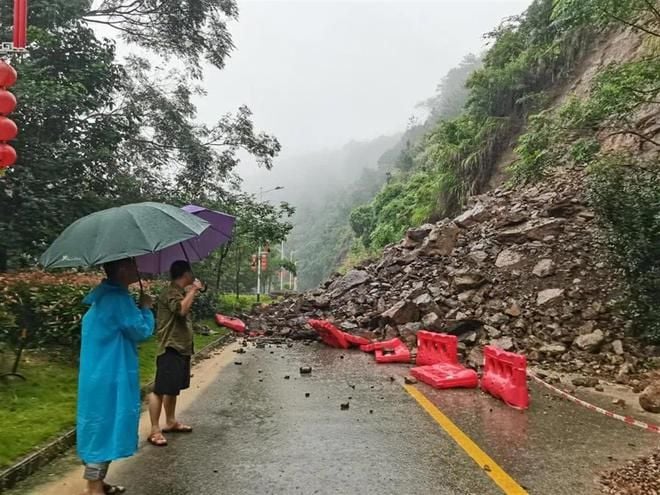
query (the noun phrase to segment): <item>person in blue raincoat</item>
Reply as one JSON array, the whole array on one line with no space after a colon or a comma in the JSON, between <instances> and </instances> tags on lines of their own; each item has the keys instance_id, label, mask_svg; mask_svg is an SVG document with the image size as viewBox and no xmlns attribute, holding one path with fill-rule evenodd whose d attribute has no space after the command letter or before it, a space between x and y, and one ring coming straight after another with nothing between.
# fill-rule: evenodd
<instances>
[{"instance_id":1,"label":"person in blue raincoat","mask_svg":"<svg viewBox=\"0 0 660 495\"><path fill-rule=\"evenodd\" d=\"M91 306L83 318L79 378L77 420L77 451L85 466L84 478L87 482L86 495L100 495L124 492L123 488L105 483L105 478L111 461L133 455L137 449L140 408L140 389L137 344L149 338L155 329L151 298L146 294L141 296L138 309L128 290L129 286L139 280L134 260L126 259L104 265L107 278L84 299L84 303Z\"/></svg>"}]
</instances>

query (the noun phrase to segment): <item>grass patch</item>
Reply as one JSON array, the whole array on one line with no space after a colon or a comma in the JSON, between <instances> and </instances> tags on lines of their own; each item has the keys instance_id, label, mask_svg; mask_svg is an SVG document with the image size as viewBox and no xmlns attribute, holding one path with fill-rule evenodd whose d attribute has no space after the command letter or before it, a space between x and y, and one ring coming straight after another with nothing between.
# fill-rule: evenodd
<instances>
[{"instance_id":1,"label":"grass patch","mask_svg":"<svg viewBox=\"0 0 660 495\"><path fill-rule=\"evenodd\" d=\"M71 359L65 359L55 352L41 351L26 351L18 370L27 378L25 382L13 379L9 382L0 382L0 463L0 468L5 468L21 457L27 454L75 425L78 371ZM153 338L139 346L140 362L140 377L143 385L152 381L154 377L157 346L156 338ZM209 336L195 335L195 349L200 350L227 332L211 322L202 322L218 333Z\"/></svg>"},{"instance_id":2,"label":"grass patch","mask_svg":"<svg viewBox=\"0 0 660 495\"><path fill-rule=\"evenodd\" d=\"M223 294L218 297L217 311L225 315L232 316L241 313L249 312L257 302L256 295L241 295L237 298L235 294ZM269 295L261 295L259 303L262 304L270 304L274 301ZM211 328L215 328L212 325Z\"/></svg>"}]
</instances>

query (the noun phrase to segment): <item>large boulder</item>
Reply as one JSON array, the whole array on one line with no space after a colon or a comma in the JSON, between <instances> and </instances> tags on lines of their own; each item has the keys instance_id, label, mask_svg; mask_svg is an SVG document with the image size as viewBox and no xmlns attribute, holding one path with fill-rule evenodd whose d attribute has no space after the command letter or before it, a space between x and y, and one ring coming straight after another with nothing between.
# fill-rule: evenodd
<instances>
[{"instance_id":1,"label":"large boulder","mask_svg":"<svg viewBox=\"0 0 660 495\"><path fill-rule=\"evenodd\" d=\"M554 218L547 218L545 219L537 219L528 221L521 225L509 228L498 232L497 239L503 242L524 243L530 241L542 241L549 236L556 236L559 232L561 228L561 221Z\"/></svg>"},{"instance_id":2,"label":"large boulder","mask_svg":"<svg viewBox=\"0 0 660 495\"><path fill-rule=\"evenodd\" d=\"M578 336L574 341L574 344L578 349L589 352L597 352L600 348L604 342L605 338L604 334L599 328L590 333Z\"/></svg>"},{"instance_id":3,"label":"large boulder","mask_svg":"<svg viewBox=\"0 0 660 495\"><path fill-rule=\"evenodd\" d=\"M462 227L467 228L478 223L488 220L491 216L490 213L483 204L479 203L473 207L462 214L453 221L458 225Z\"/></svg>"},{"instance_id":4,"label":"large boulder","mask_svg":"<svg viewBox=\"0 0 660 495\"><path fill-rule=\"evenodd\" d=\"M639 397L639 403L641 407L645 410L649 412L656 413L660 413L660 378L653 383L646 387Z\"/></svg>"},{"instance_id":5,"label":"large boulder","mask_svg":"<svg viewBox=\"0 0 660 495\"><path fill-rule=\"evenodd\" d=\"M330 285L329 290L332 294L333 297L338 297L350 290L356 287L364 284L370 280L370 276L366 271L354 269L350 271L342 277L336 280Z\"/></svg>"},{"instance_id":6,"label":"large boulder","mask_svg":"<svg viewBox=\"0 0 660 495\"><path fill-rule=\"evenodd\" d=\"M467 272L457 275L454 279L454 286L458 291L463 292L467 290L474 289L478 288L483 285L486 281L485 277L481 274L477 272Z\"/></svg>"},{"instance_id":7,"label":"large boulder","mask_svg":"<svg viewBox=\"0 0 660 495\"><path fill-rule=\"evenodd\" d=\"M425 240L422 247L422 253L428 256L449 256L456 246L461 229L453 223L436 225Z\"/></svg>"},{"instance_id":8,"label":"large boulder","mask_svg":"<svg viewBox=\"0 0 660 495\"><path fill-rule=\"evenodd\" d=\"M523 260L523 256L519 253L510 249L505 249L500 252L494 264L499 268L503 268L515 265L519 263Z\"/></svg>"},{"instance_id":9,"label":"large boulder","mask_svg":"<svg viewBox=\"0 0 660 495\"><path fill-rule=\"evenodd\" d=\"M551 289L547 289L542 291L537 294L537 305L542 306L547 304L558 299L564 294L564 289L555 288Z\"/></svg>"},{"instance_id":10,"label":"large boulder","mask_svg":"<svg viewBox=\"0 0 660 495\"><path fill-rule=\"evenodd\" d=\"M420 312L416 305L410 301L404 300L406 301L400 301L383 313L381 315L382 318L387 321L398 325L402 325L411 322L419 321L420 317Z\"/></svg>"},{"instance_id":11,"label":"large boulder","mask_svg":"<svg viewBox=\"0 0 660 495\"><path fill-rule=\"evenodd\" d=\"M541 278L547 277L553 274L555 269L555 265L552 259L542 259L534 266L533 270L533 274L538 277Z\"/></svg>"},{"instance_id":12,"label":"large boulder","mask_svg":"<svg viewBox=\"0 0 660 495\"><path fill-rule=\"evenodd\" d=\"M553 343L549 344L546 344L539 348L539 352L551 356L558 356L564 354L566 351L566 346L561 343Z\"/></svg>"},{"instance_id":13,"label":"large boulder","mask_svg":"<svg viewBox=\"0 0 660 495\"><path fill-rule=\"evenodd\" d=\"M432 224L425 224L420 227L413 229L408 230L404 241L403 246L409 248L413 248L418 246L427 238L435 226Z\"/></svg>"}]
</instances>

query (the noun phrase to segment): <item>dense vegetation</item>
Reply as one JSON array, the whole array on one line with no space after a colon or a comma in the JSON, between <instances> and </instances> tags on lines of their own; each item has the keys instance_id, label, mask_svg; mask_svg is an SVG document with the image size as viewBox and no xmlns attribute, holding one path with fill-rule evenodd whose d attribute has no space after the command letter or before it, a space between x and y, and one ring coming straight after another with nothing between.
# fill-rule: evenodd
<instances>
[{"instance_id":1,"label":"dense vegetation","mask_svg":"<svg viewBox=\"0 0 660 495\"><path fill-rule=\"evenodd\" d=\"M246 268L259 244L281 241L291 229L288 219L294 211L287 205L270 205L240 191L240 179L235 172L240 157L249 155L260 165L270 169L281 148L276 138L255 128L249 108L241 107L233 114L219 115L215 124L208 126L197 123L194 97L204 93L200 86L203 61L222 68L233 47L227 23L237 18L237 6L233 0L182 0L157 2L106 0L99 2L60 0L35 0L30 3L29 53L11 59L20 76L14 91L20 103L14 116L20 130L16 146L20 161L0 179L0 272L33 266L37 255L71 222L85 214L110 206L150 200L179 204L194 203L231 213L241 212L234 242L225 250L223 267L218 266L220 255L199 270L212 281L228 290L254 288L255 274ZM118 59L114 40L101 36L96 27L150 52L149 59L133 55L124 60Z\"/></svg>"},{"instance_id":2,"label":"dense vegetation","mask_svg":"<svg viewBox=\"0 0 660 495\"><path fill-rule=\"evenodd\" d=\"M559 107L542 112L532 118L527 131L520 137L516 150L519 158L512 168L512 179L518 182L540 180L554 167L561 165L587 167L590 173L589 187L590 197L599 219L614 265L622 272L626 284L625 303L637 334L660 340L660 307L657 302L660 294L660 168L657 161L660 144L656 137L658 133L652 122L660 109L660 56L657 48L660 37L660 11L650 2L641 1L619 2L594 1L577 4L557 1L554 20L561 25L573 26L588 23L603 27L622 24L644 34L646 46L638 58L611 64L594 78L586 98L571 98Z\"/></svg>"}]
</instances>

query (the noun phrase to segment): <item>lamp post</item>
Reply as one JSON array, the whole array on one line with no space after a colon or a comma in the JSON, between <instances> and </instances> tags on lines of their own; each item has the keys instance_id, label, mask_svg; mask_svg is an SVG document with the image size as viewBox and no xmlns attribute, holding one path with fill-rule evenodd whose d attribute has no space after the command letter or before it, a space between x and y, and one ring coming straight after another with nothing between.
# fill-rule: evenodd
<instances>
[{"instance_id":1,"label":"lamp post","mask_svg":"<svg viewBox=\"0 0 660 495\"><path fill-rule=\"evenodd\" d=\"M261 268L262 262L262 250L261 241L260 239L258 248L257 265L257 303L260 302L261 286L261 274L262 270ZM259 190L259 203L263 202L263 195L272 192L284 189L282 186L278 186L272 189L264 191L262 186Z\"/></svg>"},{"instance_id":2,"label":"lamp post","mask_svg":"<svg viewBox=\"0 0 660 495\"><path fill-rule=\"evenodd\" d=\"M297 275L294 279L294 276L292 272L289 272L289 289L295 291L296 287L295 288L294 282L297 282ZM294 259L295 251L291 251L290 254L290 261L295 265Z\"/></svg>"},{"instance_id":3,"label":"lamp post","mask_svg":"<svg viewBox=\"0 0 660 495\"><path fill-rule=\"evenodd\" d=\"M281 265L280 270L280 291L283 291L284 285L284 269ZM281 244L281 251L280 256L282 260L286 259L285 256L285 248L284 241L282 241Z\"/></svg>"}]
</instances>

